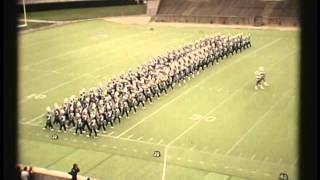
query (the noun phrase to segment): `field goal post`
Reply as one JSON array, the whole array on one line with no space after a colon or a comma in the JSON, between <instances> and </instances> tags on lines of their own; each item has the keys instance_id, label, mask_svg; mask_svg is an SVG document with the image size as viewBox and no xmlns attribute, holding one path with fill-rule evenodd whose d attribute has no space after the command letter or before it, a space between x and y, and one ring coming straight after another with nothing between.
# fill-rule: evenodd
<instances>
[{"instance_id":1,"label":"field goal post","mask_svg":"<svg viewBox=\"0 0 320 180\"><path fill-rule=\"evenodd\" d=\"M27 22L26 11L25 4L25 0L22 0L23 14L24 15L23 18L24 16L23 22L24 20L24 24L18 24L18 27L26 27L28 25ZM18 18L20 18L19 15ZM20 21L20 19L17 20Z\"/></svg>"}]
</instances>

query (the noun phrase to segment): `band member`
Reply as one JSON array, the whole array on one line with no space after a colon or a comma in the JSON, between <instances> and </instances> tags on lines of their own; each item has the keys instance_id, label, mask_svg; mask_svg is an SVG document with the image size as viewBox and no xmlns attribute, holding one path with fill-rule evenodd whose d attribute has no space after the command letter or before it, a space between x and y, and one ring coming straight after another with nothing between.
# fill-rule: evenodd
<instances>
[{"instance_id":1,"label":"band member","mask_svg":"<svg viewBox=\"0 0 320 180\"><path fill-rule=\"evenodd\" d=\"M63 109L61 109L60 112L61 113L59 119L60 117L59 121L60 119L60 126L58 131L59 133L62 129L63 128L64 129L64 133L66 133L66 118L65 113Z\"/></svg>"},{"instance_id":2,"label":"band member","mask_svg":"<svg viewBox=\"0 0 320 180\"><path fill-rule=\"evenodd\" d=\"M55 130L54 129L52 123L52 112L50 107L47 107L47 112L45 116L46 116L46 124L44 128L43 127L44 130L48 128L50 128L51 131Z\"/></svg>"},{"instance_id":3,"label":"band member","mask_svg":"<svg viewBox=\"0 0 320 180\"><path fill-rule=\"evenodd\" d=\"M97 122L95 118L93 118L90 122L90 128L89 135L86 136L91 137L92 132L96 133L95 134L95 137L97 137L97 130L96 132L97 128Z\"/></svg>"},{"instance_id":4,"label":"band member","mask_svg":"<svg viewBox=\"0 0 320 180\"><path fill-rule=\"evenodd\" d=\"M78 113L77 112L75 117L76 125L76 129L74 134L75 136L78 132L79 129L79 133L82 134L83 130L83 125L81 117L82 116Z\"/></svg>"},{"instance_id":5,"label":"band member","mask_svg":"<svg viewBox=\"0 0 320 180\"><path fill-rule=\"evenodd\" d=\"M96 131L100 131L101 127L103 128L103 133L107 132L106 131L106 126L107 122L106 119L105 119L103 114L99 114L98 121L97 122L98 126L98 130Z\"/></svg>"}]
</instances>

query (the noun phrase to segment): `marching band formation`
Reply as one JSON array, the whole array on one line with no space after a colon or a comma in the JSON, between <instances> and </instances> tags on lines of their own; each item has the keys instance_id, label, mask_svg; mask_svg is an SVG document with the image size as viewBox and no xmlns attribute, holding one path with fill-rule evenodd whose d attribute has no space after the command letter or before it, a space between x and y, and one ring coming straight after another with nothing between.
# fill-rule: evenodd
<instances>
[{"instance_id":1,"label":"marching band formation","mask_svg":"<svg viewBox=\"0 0 320 180\"><path fill-rule=\"evenodd\" d=\"M89 132L88 137L92 136L93 132L97 138L97 133L102 130L105 133L109 124L112 129L116 122L120 123L124 116L126 119L133 110L134 114L140 106L144 109L147 102L152 103L155 97L160 98L161 95L166 94L177 85L180 86L188 80L207 68L211 65L218 64L221 60L250 47L251 47L250 34L237 34L233 36L226 36L218 33L211 36L207 36L197 41L193 44L186 44L182 47L172 51L168 51L162 56L158 56L137 67L136 71L129 69L128 73L121 73L120 76L111 78L106 82L100 83L98 87L88 89L81 89L79 97L73 96L65 99L61 106L55 103L53 109L47 106L45 129L50 129L53 131L56 126L59 132L63 131L67 133L67 129L73 130L75 135Z\"/></svg>"}]
</instances>

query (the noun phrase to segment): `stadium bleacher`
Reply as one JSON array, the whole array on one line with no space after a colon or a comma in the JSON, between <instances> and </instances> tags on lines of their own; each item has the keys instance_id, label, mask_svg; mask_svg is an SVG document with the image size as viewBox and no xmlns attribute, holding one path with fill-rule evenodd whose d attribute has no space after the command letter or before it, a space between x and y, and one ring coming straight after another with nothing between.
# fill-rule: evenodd
<instances>
[{"instance_id":1,"label":"stadium bleacher","mask_svg":"<svg viewBox=\"0 0 320 180\"><path fill-rule=\"evenodd\" d=\"M208 23L213 22L217 23L244 24L255 24L254 18L259 17L263 18L263 24L274 24L281 25L285 24L296 25L298 20L298 13L296 10L298 5L296 0L227 0L161 0L155 20L158 21L175 21L192 22L203 21ZM223 18L228 20L217 21L217 17ZM246 18L249 19L245 21L241 21L241 19ZM235 18L233 17L239 17L240 19ZM285 21L287 23L282 23Z\"/></svg>"}]
</instances>

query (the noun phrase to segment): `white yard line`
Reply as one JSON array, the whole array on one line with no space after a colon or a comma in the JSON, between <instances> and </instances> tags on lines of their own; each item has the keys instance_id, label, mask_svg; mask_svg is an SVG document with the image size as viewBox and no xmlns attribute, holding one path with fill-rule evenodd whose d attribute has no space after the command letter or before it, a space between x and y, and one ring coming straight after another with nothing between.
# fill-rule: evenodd
<instances>
[{"instance_id":1,"label":"white yard line","mask_svg":"<svg viewBox=\"0 0 320 180\"><path fill-rule=\"evenodd\" d=\"M192 129L194 128L192 127L194 127L202 121L197 121L195 122L190 126L186 129L180 134L177 136L166 145L166 149L167 148L174 143L180 138Z\"/></svg>"},{"instance_id":2,"label":"white yard line","mask_svg":"<svg viewBox=\"0 0 320 180\"><path fill-rule=\"evenodd\" d=\"M39 119L40 119L40 118L45 116L44 113L28 121L22 123L30 124L30 123L35 121Z\"/></svg>"},{"instance_id":3,"label":"white yard line","mask_svg":"<svg viewBox=\"0 0 320 180\"><path fill-rule=\"evenodd\" d=\"M289 92L288 90L281 98L268 109L268 111L267 111L256 121L252 127L247 130L233 146L224 154L227 155L228 155L241 143L254 128L262 122L271 111L272 110L284 99Z\"/></svg>"},{"instance_id":4,"label":"white yard line","mask_svg":"<svg viewBox=\"0 0 320 180\"><path fill-rule=\"evenodd\" d=\"M156 144L160 145L163 141L163 139L162 139Z\"/></svg>"},{"instance_id":5,"label":"white yard line","mask_svg":"<svg viewBox=\"0 0 320 180\"><path fill-rule=\"evenodd\" d=\"M104 54L106 52L102 53L98 53L85 59L85 61L81 61L73 64L63 66L60 68L55 69L51 71L48 71L48 72L60 74L65 74L60 72L61 70L69 68L75 65L82 64L84 64L88 62L88 60L92 60L95 57L99 57L99 56ZM35 81L37 81L35 80L41 79L45 77L50 76L50 74L46 74L48 75L40 76L39 76L30 80ZM116 61L112 63L108 63L107 67L118 63L120 62ZM29 68L24 68L26 69L22 69L28 71L29 71ZM27 81L22 82L23 84L26 83L30 83Z\"/></svg>"},{"instance_id":6,"label":"white yard line","mask_svg":"<svg viewBox=\"0 0 320 180\"><path fill-rule=\"evenodd\" d=\"M88 76L88 74L84 74L80 76L69 81L68 81L61 83L56 86L46 90L47 91L40 92L40 94L45 94L52 91L57 89L65 85L73 82L86 76ZM25 99L20 101L19 104L22 104L32 99L30 98L25 98Z\"/></svg>"},{"instance_id":7,"label":"white yard line","mask_svg":"<svg viewBox=\"0 0 320 180\"><path fill-rule=\"evenodd\" d=\"M142 123L160 111L172 103L176 100L184 96L195 87L192 87L180 95L178 96L177 96L170 101L159 108L155 111L154 111L150 114L144 118L140 121L135 124L117 136L119 138L128 132L136 127L140 124Z\"/></svg>"},{"instance_id":8,"label":"white yard line","mask_svg":"<svg viewBox=\"0 0 320 180\"><path fill-rule=\"evenodd\" d=\"M164 159L164 164L162 174L162 180L165 180L166 169L167 163L167 154L169 146L179 139L180 138L185 134L188 132L195 126L199 123L201 122L199 121L195 121L190 127L185 130L178 136L171 141L165 146Z\"/></svg>"},{"instance_id":9,"label":"white yard line","mask_svg":"<svg viewBox=\"0 0 320 180\"><path fill-rule=\"evenodd\" d=\"M104 50L99 51L99 53L97 53L91 56L87 56L89 57L82 59L85 61L80 61L76 63L66 65L51 71L47 71L50 72L61 71L61 70L66 69L79 64L83 64L86 63L94 58L96 58L105 54L106 52L109 53L116 51L116 49L111 49L113 50L102 51ZM30 80L34 81L48 76L51 74L48 74L44 76L39 76ZM107 66L108 67L115 64L119 63L120 62L116 61L112 63L108 63ZM24 67L24 68L21 69L23 70L29 70L29 68L28 67ZM26 81L24 81L24 83L29 83ZM138 55L140 54L142 53L138 53Z\"/></svg>"},{"instance_id":10,"label":"white yard line","mask_svg":"<svg viewBox=\"0 0 320 180\"><path fill-rule=\"evenodd\" d=\"M81 75L76 78L73 79L69 81L67 81L57 85L57 86L51 88L46 90L46 91L41 92L38 94L45 94L52 91L57 89L65 85L73 82L84 77L92 75L92 74L101 70L105 68L110 66L111 65L116 64L116 62L114 63L108 64L104 66L98 68L94 68L96 69L90 73L86 73ZM20 101L19 104L24 103L32 99L28 98L25 98L25 99Z\"/></svg>"},{"instance_id":11,"label":"white yard line","mask_svg":"<svg viewBox=\"0 0 320 180\"><path fill-rule=\"evenodd\" d=\"M76 52L84 50L88 48L92 48L96 46L98 46L104 43L105 43L105 41L101 41L97 43L93 47L92 44L90 44L86 46L80 47L82 48L75 49L68 51L65 52L57 55L58 56L51 56L40 61L26 65L21 67L22 69L31 67L35 65L41 64L43 63L51 60L54 59L66 56L70 54L76 53ZM119 38L109 41L109 43L114 41L118 41L120 40L138 36L139 35L144 33L146 32L140 32L127 36L123 36ZM106 39L109 37L105 37ZM104 39L103 37L102 39Z\"/></svg>"},{"instance_id":12,"label":"white yard line","mask_svg":"<svg viewBox=\"0 0 320 180\"><path fill-rule=\"evenodd\" d=\"M79 63L67 65L68 66L64 66L60 68L53 70L54 71L60 70L72 67L73 66L79 64L83 64L87 62L89 61L87 60L93 60L91 59L96 58L105 54L106 52L110 53L116 51L116 49L113 49L109 50L109 49L106 51L102 50L92 56L90 56L86 58L84 58L84 61L80 61ZM108 66L112 66L111 65L119 63L117 60L116 62L107 64ZM43 76L41 77L40 75L40 77L32 79L32 81L42 78L43 78ZM159 36L154 36L151 38L149 38L149 40L154 38L153 37L157 37L156 38L155 40L159 38ZM138 45L145 42L140 42L136 44L134 45L136 46L140 46ZM27 70L29 69L26 67L24 68L22 68L22 70L26 69ZM140 52L138 53L136 54L138 55L142 53L144 52ZM185 39L187 39L192 36L190 35ZM131 36L133 37L137 34L133 35ZM49 74L45 75L47 76L51 75ZM177 41L172 41L175 42ZM24 82L26 82L25 80Z\"/></svg>"}]
</instances>

